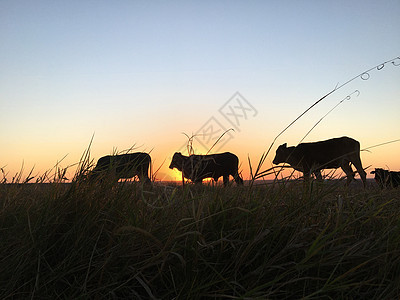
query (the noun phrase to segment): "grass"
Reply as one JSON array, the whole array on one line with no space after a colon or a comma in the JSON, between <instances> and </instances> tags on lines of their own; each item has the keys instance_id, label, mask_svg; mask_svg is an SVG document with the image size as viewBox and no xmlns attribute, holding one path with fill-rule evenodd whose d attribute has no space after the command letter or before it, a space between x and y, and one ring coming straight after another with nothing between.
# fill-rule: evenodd
<instances>
[{"instance_id":1,"label":"grass","mask_svg":"<svg viewBox=\"0 0 400 300\"><path fill-rule=\"evenodd\" d=\"M93 185L78 181L69 185L56 180L50 184L0 183L0 299L56 299L60 298L159 299L267 299L332 299L353 298L392 299L400 296L400 190L380 190L373 186L364 191L358 182L346 189L342 181L311 182L307 185L295 180L276 181L272 184L263 183L240 187L234 185L226 188L220 186L170 185L155 184L151 187L144 187L139 183L127 183Z\"/></svg>"}]
</instances>

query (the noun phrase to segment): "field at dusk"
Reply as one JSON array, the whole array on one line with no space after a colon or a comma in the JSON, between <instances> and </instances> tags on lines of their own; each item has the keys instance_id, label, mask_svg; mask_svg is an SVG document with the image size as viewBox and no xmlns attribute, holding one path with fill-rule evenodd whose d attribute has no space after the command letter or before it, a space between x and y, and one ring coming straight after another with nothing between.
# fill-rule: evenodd
<instances>
[{"instance_id":1,"label":"field at dusk","mask_svg":"<svg viewBox=\"0 0 400 300\"><path fill-rule=\"evenodd\" d=\"M86 182L38 184L0 184L1 225L0 268L0 298L15 298L50 299L59 298L154 299L258 299L263 298L296 299L347 298L394 299L400 295L400 266L399 189L379 189L373 181L368 181L365 191L359 181L346 188L343 181L310 182L306 184L299 180L280 180L226 187L207 185L155 184L148 186L137 183L116 183L108 181L92 184Z\"/></svg>"}]
</instances>

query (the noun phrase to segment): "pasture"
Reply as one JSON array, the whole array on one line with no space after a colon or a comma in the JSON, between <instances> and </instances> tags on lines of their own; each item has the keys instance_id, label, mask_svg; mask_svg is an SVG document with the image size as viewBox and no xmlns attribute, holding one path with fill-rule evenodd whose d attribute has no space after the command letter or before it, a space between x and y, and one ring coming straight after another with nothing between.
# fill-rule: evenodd
<instances>
[{"instance_id":1,"label":"pasture","mask_svg":"<svg viewBox=\"0 0 400 300\"><path fill-rule=\"evenodd\" d=\"M369 180L365 191L359 179L346 187L343 180L304 183L298 180L284 180L272 182L258 181L252 185L237 186L233 184L225 188L220 185L165 184L157 183L150 187L136 182L104 182L100 185L87 182L62 183L57 180L50 183L28 183L0 184L0 299L55 299L59 298L104 299L321 299L394 299L400 295L400 189L379 189L375 182Z\"/></svg>"}]
</instances>

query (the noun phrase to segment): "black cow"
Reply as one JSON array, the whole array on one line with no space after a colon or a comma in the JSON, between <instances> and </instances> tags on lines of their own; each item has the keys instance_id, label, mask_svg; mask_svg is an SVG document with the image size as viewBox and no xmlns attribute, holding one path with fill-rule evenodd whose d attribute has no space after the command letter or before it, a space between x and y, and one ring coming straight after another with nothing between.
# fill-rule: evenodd
<instances>
[{"instance_id":1,"label":"black cow","mask_svg":"<svg viewBox=\"0 0 400 300\"><path fill-rule=\"evenodd\" d=\"M318 142L308 143L301 143L297 146L287 147L286 143L278 147L276 151L276 155L273 161L274 164L287 163L291 165L295 170L303 172L306 181L310 176L312 172L318 180L322 180L321 171L323 169L337 168L341 167L347 176L347 184L349 184L354 178L355 173L350 164L353 164L359 173L365 188L366 180L366 173L363 169L360 157L360 145L358 141L348 137L341 137Z\"/></svg>"},{"instance_id":2,"label":"black cow","mask_svg":"<svg viewBox=\"0 0 400 300\"><path fill-rule=\"evenodd\" d=\"M148 175L149 169L151 162L151 158L149 154L141 152L136 153L117 155L110 155L102 157L99 159L96 166L93 170L90 175L91 180L103 179L105 177L111 176L118 181L120 178L126 179L131 178L137 175L140 181L146 183L152 183Z\"/></svg>"},{"instance_id":3,"label":"black cow","mask_svg":"<svg viewBox=\"0 0 400 300\"><path fill-rule=\"evenodd\" d=\"M229 180L229 175L233 176L237 184L243 184L243 180L238 173L238 163L239 161L237 156L229 152L209 155L199 155L183 156L180 152L176 152L173 157L169 169L177 168L180 172L181 171L184 177L195 183L201 183L204 178L213 178L216 182L219 177L223 176L223 181L225 187L228 184Z\"/></svg>"},{"instance_id":4,"label":"black cow","mask_svg":"<svg viewBox=\"0 0 400 300\"><path fill-rule=\"evenodd\" d=\"M400 184L400 172L391 171L385 170L381 168L375 168L375 170L371 172L371 174L375 174L375 181L377 182L381 189L386 188L395 188L399 186Z\"/></svg>"}]
</instances>

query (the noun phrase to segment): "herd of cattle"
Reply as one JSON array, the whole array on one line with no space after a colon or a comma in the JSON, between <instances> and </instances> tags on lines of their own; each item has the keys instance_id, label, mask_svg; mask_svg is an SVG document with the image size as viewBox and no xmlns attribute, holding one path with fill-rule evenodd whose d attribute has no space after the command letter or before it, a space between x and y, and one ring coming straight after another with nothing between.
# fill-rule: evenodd
<instances>
[{"instance_id":1,"label":"herd of cattle","mask_svg":"<svg viewBox=\"0 0 400 300\"><path fill-rule=\"evenodd\" d=\"M280 145L277 149L273 163L277 165L283 163L287 163L294 169L303 173L305 181L313 174L318 180L322 180L321 170L342 168L347 177L347 185L353 180L356 172L352 168L352 164L357 170L365 188L366 182L366 173L363 168L360 157L360 142L348 137L341 137L318 142L302 143L296 146L287 147L287 143ZM239 160L237 156L229 152L209 155L195 155L185 156L178 152L173 155L169 168L175 168L182 172L183 177L195 183L200 183L206 178L211 178L217 181L222 175L224 186L228 184L231 175L237 184L243 184L243 180L240 176L238 170ZM150 183L149 170L151 163L151 158L148 153L139 152L129 154L104 156L100 158L90 175L90 180L98 180L111 174L116 179L126 179L137 176L141 182ZM375 179L381 188L396 187L400 185L400 173L378 168L371 172L375 175Z\"/></svg>"}]
</instances>

